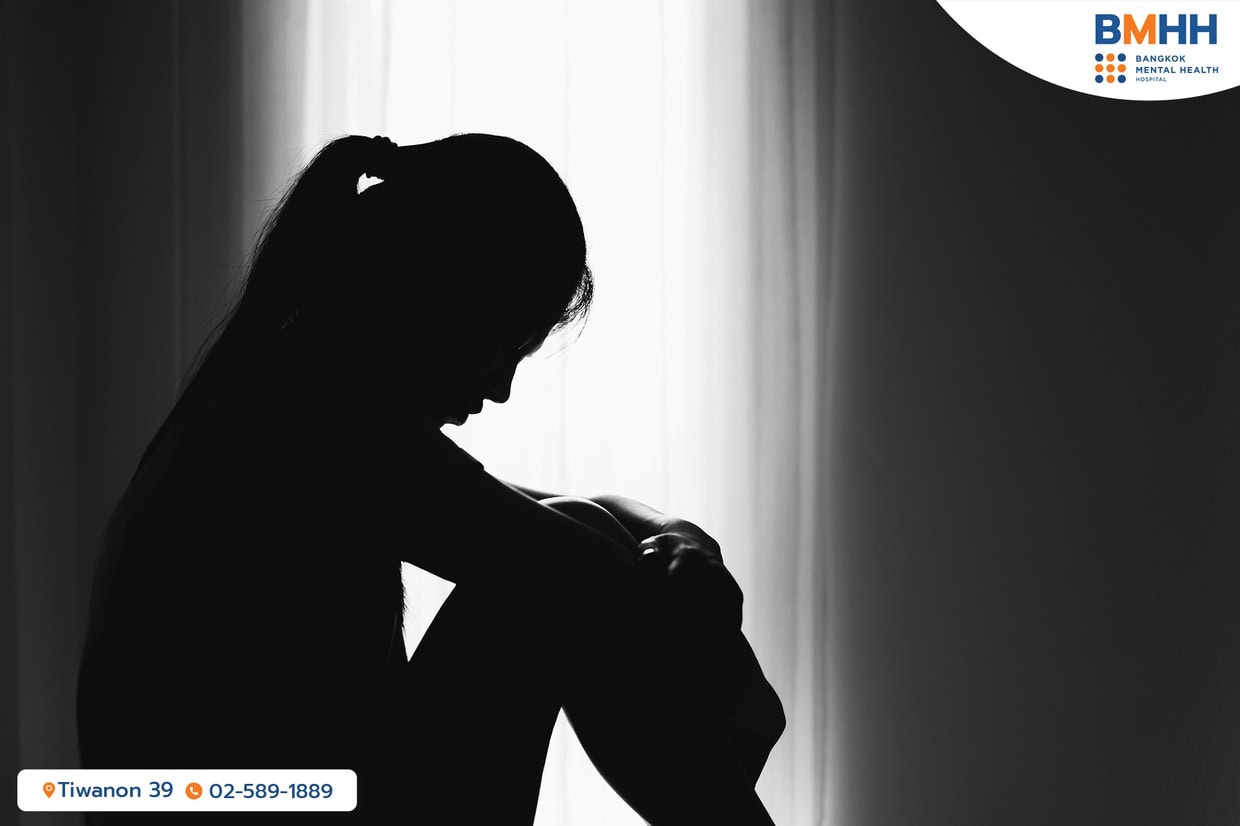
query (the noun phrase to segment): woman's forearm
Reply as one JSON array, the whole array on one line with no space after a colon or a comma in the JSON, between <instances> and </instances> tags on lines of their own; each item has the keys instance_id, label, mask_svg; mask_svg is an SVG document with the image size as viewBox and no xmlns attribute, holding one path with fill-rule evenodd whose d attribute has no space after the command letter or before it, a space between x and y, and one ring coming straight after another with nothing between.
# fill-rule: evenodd
<instances>
[{"instance_id":1,"label":"woman's forearm","mask_svg":"<svg viewBox=\"0 0 1240 826\"><path fill-rule=\"evenodd\" d=\"M596 496L584 497L594 502L603 508L619 521L630 534L639 542L647 538L667 531L667 527L672 521L664 514L634 499L617 495L607 494ZM530 497L539 500L562 497L566 494L550 492L512 483L506 482L509 486Z\"/></svg>"},{"instance_id":2,"label":"woman's forearm","mask_svg":"<svg viewBox=\"0 0 1240 826\"><path fill-rule=\"evenodd\" d=\"M718 542L697 525L685 519L665 514L634 499L617 495L603 495L590 498L613 515L640 544L650 538L666 534L678 534L692 539L696 546L718 561L722 561L722 554Z\"/></svg>"},{"instance_id":3,"label":"woman's forearm","mask_svg":"<svg viewBox=\"0 0 1240 826\"><path fill-rule=\"evenodd\" d=\"M588 497L612 514L638 542L650 537L667 532L673 522L680 521L672 519L665 514L639 501L623 496L610 494Z\"/></svg>"},{"instance_id":4,"label":"woman's forearm","mask_svg":"<svg viewBox=\"0 0 1240 826\"><path fill-rule=\"evenodd\" d=\"M538 500L542 500L564 496L564 494L545 491L532 488L505 481L505 484L531 498Z\"/></svg>"},{"instance_id":5,"label":"woman's forearm","mask_svg":"<svg viewBox=\"0 0 1240 826\"><path fill-rule=\"evenodd\" d=\"M680 532L714 542L701 528L689 521L668 515L632 498L614 494L584 497L597 504L610 513L636 541L640 542L651 537L670 532ZM561 497L565 494L548 492L510 483L505 483L528 496L540 500Z\"/></svg>"}]
</instances>

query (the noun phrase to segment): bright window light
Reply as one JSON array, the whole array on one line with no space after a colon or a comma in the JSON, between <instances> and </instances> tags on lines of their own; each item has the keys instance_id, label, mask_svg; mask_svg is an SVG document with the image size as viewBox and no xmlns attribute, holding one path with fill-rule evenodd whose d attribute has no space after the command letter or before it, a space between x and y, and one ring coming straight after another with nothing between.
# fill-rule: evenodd
<instances>
[{"instance_id":1,"label":"bright window light","mask_svg":"<svg viewBox=\"0 0 1240 826\"><path fill-rule=\"evenodd\" d=\"M746 209L745 176L746 122L739 114L719 129L706 123L708 81L717 91L722 80L706 73L706 51L744 56L743 4L644 0L609 3L562 0L458 0L454 2L311 2L296 8L308 15L299 141L308 152L341 133L384 134L400 144L420 143L463 131L497 133L524 141L547 158L563 177L581 212L598 291L588 323L551 340L518 369L510 401L444 431L499 478L544 490L581 495L616 491L701 522L731 551L730 563L744 567L751 527L741 507L751 476L747 469L749 345L744 318L750 268L746 235L719 229ZM549 751L536 824L585 824L640 826L642 822L598 776L561 716ZM406 645L412 653L452 585L406 564ZM740 113L745 97L731 93L711 98L716 110ZM708 36L707 14L734 20ZM292 140L274 159L273 167L286 168Z\"/></svg>"}]
</instances>

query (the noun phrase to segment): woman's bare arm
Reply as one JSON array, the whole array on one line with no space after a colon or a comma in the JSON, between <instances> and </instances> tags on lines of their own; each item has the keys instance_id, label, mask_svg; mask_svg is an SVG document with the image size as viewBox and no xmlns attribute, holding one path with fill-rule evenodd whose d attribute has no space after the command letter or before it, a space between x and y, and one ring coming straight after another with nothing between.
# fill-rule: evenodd
<instances>
[{"instance_id":1,"label":"woman's bare arm","mask_svg":"<svg viewBox=\"0 0 1240 826\"><path fill-rule=\"evenodd\" d=\"M710 553L718 558L722 558L718 543L701 528L690 521L663 513L650 506L632 498L614 494L583 497L599 505L611 514L637 542L642 543L661 535L676 533L692 537ZM506 481L508 486L533 499L541 500L559 497L564 495L533 489Z\"/></svg>"},{"instance_id":2,"label":"woman's bare arm","mask_svg":"<svg viewBox=\"0 0 1240 826\"><path fill-rule=\"evenodd\" d=\"M508 486L528 497L538 500L543 500L565 496L561 493L554 493L542 490L536 489L510 482L504 481Z\"/></svg>"},{"instance_id":3,"label":"woman's bare arm","mask_svg":"<svg viewBox=\"0 0 1240 826\"><path fill-rule=\"evenodd\" d=\"M371 384L343 371L328 370L264 397L260 426L269 431L285 472L297 479L321 479L329 513L321 507L305 516L332 524L347 517L352 534L350 546L399 554L401 559L451 582L491 580L575 586L587 590L592 582L623 581L636 567L636 540L631 547L502 483L444 435L420 424Z\"/></svg>"},{"instance_id":4,"label":"woman's bare arm","mask_svg":"<svg viewBox=\"0 0 1240 826\"><path fill-rule=\"evenodd\" d=\"M419 492L428 511L444 515L444 522L420 532L422 541L409 542L402 556L407 561L454 582L480 577L535 577L576 582L615 575L634 569L636 541L628 547L616 538L516 490L480 469L456 475L449 484L435 487L433 491Z\"/></svg>"}]
</instances>

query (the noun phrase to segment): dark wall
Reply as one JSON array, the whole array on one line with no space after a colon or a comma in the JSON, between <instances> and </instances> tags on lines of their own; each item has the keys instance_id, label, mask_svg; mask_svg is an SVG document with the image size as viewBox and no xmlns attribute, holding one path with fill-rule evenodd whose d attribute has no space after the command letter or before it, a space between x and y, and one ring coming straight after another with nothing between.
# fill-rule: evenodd
<instances>
[{"instance_id":1,"label":"dark wall","mask_svg":"<svg viewBox=\"0 0 1240 826\"><path fill-rule=\"evenodd\" d=\"M1054 87L1005 63L970 38L934 2L874 3L840 0L836 20L836 237L832 343L833 622L837 808L848 826L1023 823L1234 824L1240 819L1240 618L1237 614L1240 534L1240 235L1240 91L1160 104L1109 101Z\"/></svg>"},{"instance_id":2,"label":"dark wall","mask_svg":"<svg viewBox=\"0 0 1240 826\"><path fill-rule=\"evenodd\" d=\"M87 0L4 0L1 88L4 117L0 161L5 201L0 213L0 597L0 710L0 765L11 778L18 768L77 765L74 694L90 579L100 531L143 448L171 403L180 376L224 302L226 286L241 263L240 168L240 12L234 1L92 3ZM45 815L39 823L79 823L78 815ZM8 784L0 806L16 811Z\"/></svg>"},{"instance_id":3,"label":"dark wall","mask_svg":"<svg viewBox=\"0 0 1240 826\"><path fill-rule=\"evenodd\" d=\"M6 569L4 589L12 588L2 625L14 648L1 669L13 693L3 698L9 737L0 738L12 771L0 802L7 813L16 811L13 779L17 769L77 760L71 719L66 720L85 597L79 589L76 543L78 490L76 482L78 337L76 328L78 249L77 203L78 188L75 35L71 3L53 1L42 4L10 2L4 6L5 191L3 279L6 285L3 325L7 355L0 401L9 461L0 464L6 496L3 507L13 515L0 542L0 556ZM72 823L72 816L52 816L50 823Z\"/></svg>"}]
</instances>

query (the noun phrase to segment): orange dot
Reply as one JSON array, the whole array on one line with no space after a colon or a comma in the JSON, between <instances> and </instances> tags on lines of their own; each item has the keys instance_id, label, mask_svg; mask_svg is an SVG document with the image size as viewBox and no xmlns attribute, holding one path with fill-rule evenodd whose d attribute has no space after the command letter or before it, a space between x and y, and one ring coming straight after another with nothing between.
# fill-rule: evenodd
<instances>
[{"instance_id":1,"label":"orange dot","mask_svg":"<svg viewBox=\"0 0 1240 826\"><path fill-rule=\"evenodd\" d=\"M1106 70L1109 72L1114 72L1115 70L1115 65L1110 63L1106 65Z\"/></svg>"},{"instance_id":2,"label":"orange dot","mask_svg":"<svg viewBox=\"0 0 1240 826\"><path fill-rule=\"evenodd\" d=\"M1126 71L1126 65L1121 63L1122 64L1118 64L1118 71L1122 73Z\"/></svg>"},{"instance_id":3,"label":"orange dot","mask_svg":"<svg viewBox=\"0 0 1240 826\"><path fill-rule=\"evenodd\" d=\"M1108 75L1106 79L1107 83L1111 83L1115 82L1115 76L1113 75Z\"/></svg>"},{"instance_id":4,"label":"orange dot","mask_svg":"<svg viewBox=\"0 0 1240 826\"><path fill-rule=\"evenodd\" d=\"M1095 68L1095 72L1100 73L1103 71L1103 64L1098 63L1100 64L1096 64Z\"/></svg>"},{"instance_id":5,"label":"orange dot","mask_svg":"<svg viewBox=\"0 0 1240 826\"><path fill-rule=\"evenodd\" d=\"M1114 61L1116 56L1112 53L1110 53L1106 55L1106 60L1109 61Z\"/></svg>"}]
</instances>

